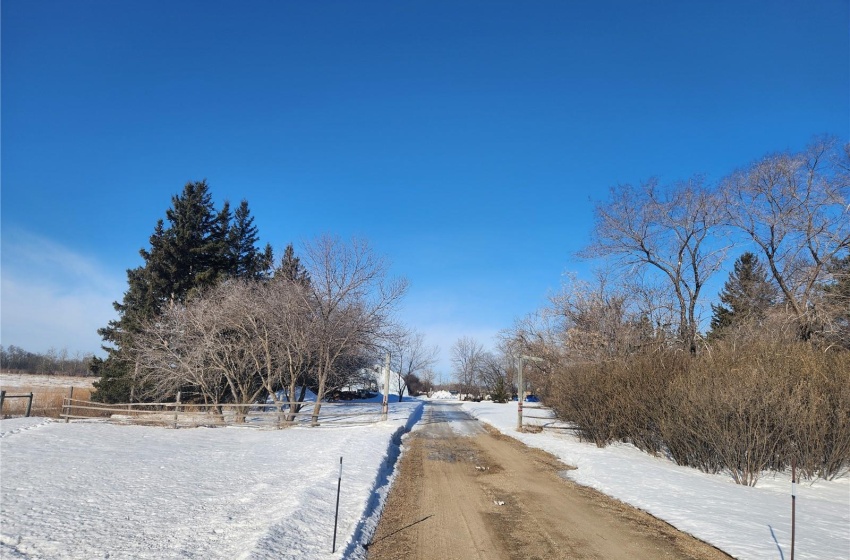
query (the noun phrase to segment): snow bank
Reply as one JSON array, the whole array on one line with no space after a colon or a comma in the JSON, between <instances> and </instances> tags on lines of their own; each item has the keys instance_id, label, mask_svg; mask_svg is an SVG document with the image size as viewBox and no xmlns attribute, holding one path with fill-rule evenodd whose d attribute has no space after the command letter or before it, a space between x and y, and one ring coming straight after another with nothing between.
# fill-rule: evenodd
<instances>
[{"instance_id":1,"label":"snow bank","mask_svg":"<svg viewBox=\"0 0 850 560\"><path fill-rule=\"evenodd\" d=\"M545 450L578 469L566 471L565 476L643 510L741 559L774 559L790 557L790 516L791 512L790 475L767 475L755 488L737 485L728 476L704 474L694 469L679 466L667 459L648 455L628 444L615 444L599 450L594 444L579 442L575 436L564 433L516 433L517 404L482 403L464 403L464 408L478 418L530 446ZM846 477L832 482L819 481L799 484L797 493L795 559L850 559L850 479ZM526 413L535 416L552 416L550 411L535 409ZM538 424L546 421L532 420Z\"/></svg>"},{"instance_id":2,"label":"snow bank","mask_svg":"<svg viewBox=\"0 0 850 560\"><path fill-rule=\"evenodd\" d=\"M198 558L324 558L357 557L359 544L371 538L390 482L402 433L421 415L421 401L393 404L389 420L368 426L301 428L262 430L232 427L224 428L171 429L145 426L122 426L96 421L65 424L30 418L0 421L2 461L0 465L0 558L100 558L121 559ZM340 455L343 459L343 475L336 554L330 554Z\"/></svg>"}]
</instances>

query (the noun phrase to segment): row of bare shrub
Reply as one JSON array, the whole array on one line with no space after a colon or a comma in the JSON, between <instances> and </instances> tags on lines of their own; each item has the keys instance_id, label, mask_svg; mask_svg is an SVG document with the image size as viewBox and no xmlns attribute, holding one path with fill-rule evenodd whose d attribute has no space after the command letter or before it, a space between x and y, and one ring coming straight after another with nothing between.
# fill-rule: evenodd
<instances>
[{"instance_id":1,"label":"row of bare shrub","mask_svg":"<svg viewBox=\"0 0 850 560\"><path fill-rule=\"evenodd\" d=\"M580 437L601 446L617 441L629 442L649 453L665 453L679 464L695 467L706 472L728 472L738 484L754 485L765 470L783 471L794 457L804 477L835 478L850 469L850 351L824 351L804 342L762 338L744 341L719 341L706 351L694 356L675 350L656 350L602 362L562 368L553 375L546 398L560 417L573 422Z\"/></svg>"}]
</instances>

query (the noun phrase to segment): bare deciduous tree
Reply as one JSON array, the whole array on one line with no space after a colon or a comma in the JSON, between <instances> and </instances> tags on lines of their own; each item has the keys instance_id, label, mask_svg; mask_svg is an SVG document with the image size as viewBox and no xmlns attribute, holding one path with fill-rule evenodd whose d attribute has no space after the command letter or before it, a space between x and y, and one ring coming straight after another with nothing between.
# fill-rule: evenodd
<instances>
[{"instance_id":1,"label":"bare deciduous tree","mask_svg":"<svg viewBox=\"0 0 850 560\"><path fill-rule=\"evenodd\" d=\"M512 382L517 357L524 354L541 358L543 362L531 364L528 377L541 395L545 396L554 380L550 374L569 367L618 359L648 347L665 345L668 317L665 309L657 310L658 305L670 305L670 301L659 303L652 287L615 278L608 273L598 273L594 281L584 281L573 275L568 276L560 291L550 297L550 304L516 322L512 328L502 332L500 346L504 354L509 357L506 369L507 379Z\"/></svg>"},{"instance_id":2,"label":"bare deciduous tree","mask_svg":"<svg viewBox=\"0 0 850 560\"><path fill-rule=\"evenodd\" d=\"M311 382L310 375L315 359L312 334L314 326L311 321L312 313L309 303L306 283L297 281L284 277L276 277L262 287L263 296L260 302L267 311L269 334L273 342L268 349L275 372L272 378L276 383L272 386L267 386L274 401L278 401L272 388L282 388L284 400L290 404L286 420L291 422L294 418L293 414L299 412Z\"/></svg>"},{"instance_id":3,"label":"bare deciduous tree","mask_svg":"<svg viewBox=\"0 0 850 560\"><path fill-rule=\"evenodd\" d=\"M250 297L251 286L239 280L222 284L206 293L192 298L185 304L174 304L144 329L134 346L140 365L139 372L141 384L149 397L159 398L169 396L181 388L190 387L197 391L207 404L219 404L226 401L242 404L254 403L265 389L264 375L271 373L264 366L261 345L253 338L258 324L262 319Z\"/></svg>"},{"instance_id":4,"label":"bare deciduous tree","mask_svg":"<svg viewBox=\"0 0 850 560\"><path fill-rule=\"evenodd\" d=\"M480 361L479 372L480 383L495 402L504 402L510 398L510 385L508 381L508 371L509 363L513 361L506 355L500 352L484 352Z\"/></svg>"},{"instance_id":5,"label":"bare deciduous tree","mask_svg":"<svg viewBox=\"0 0 850 560\"><path fill-rule=\"evenodd\" d=\"M324 236L305 246L305 265L311 280L308 290L314 328L312 334L316 360L313 366L317 384L317 398L312 419L317 422L322 399L334 380L334 374L351 367L346 359L362 353L364 349L375 349L392 329L392 312L407 288L406 280L388 281L386 264L373 253L366 242L359 240L345 243L334 237Z\"/></svg>"},{"instance_id":6,"label":"bare deciduous tree","mask_svg":"<svg viewBox=\"0 0 850 560\"><path fill-rule=\"evenodd\" d=\"M426 345L424 334L414 331L406 331L390 342L391 367L398 379L398 390L399 402L403 399L404 391L408 390L407 381L411 375L418 379L423 376L426 371L434 365L439 351L438 347Z\"/></svg>"},{"instance_id":7,"label":"bare deciduous tree","mask_svg":"<svg viewBox=\"0 0 850 560\"><path fill-rule=\"evenodd\" d=\"M451 351L451 359L457 381L459 385L462 395L469 395L475 388L476 394L480 392L477 387L477 381L484 352L483 346L474 339L470 337L462 337L453 344Z\"/></svg>"},{"instance_id":8,"label":"bare deciduous tree","mask_svg":"<svg viewBox=\"0 0 850 560\"><path fill-rule=\"evenodd\" d=\"M850 247L850 185L847 174L848 151L840 151L834 139L823 139L815 142L802 153L781 153L768 156L727 178L723 186L723 206L727 222L745 234L764 256L771 274L782 293L788 308L799 323L802 337L807 339L812 333L813 298L830 262Z\"/></svg>"},{"instance_id":9,"label":"bare deciduous tree","mask_svg":"<svg viewBox=\"0 0 850 560\"><path fill-rule=\"evenodd\" d=\"M728 245L717 242L720 213L715 195L706 188L699 177L667 188L661 188L654 179L638 188L626 185L613 188L608 201L597 204L595 211L596 217L592 243L581 255L587 257L615 257L624 265L636 271L655 271L670 289L676 307L678 322L678 335L685 349L695 352L698 329L697 305L706 280L718 270L723 263Z\"/></svg>"},{"instance_id":10,"label":"bare deciduous tree","mask_svg":"<svg viewBox=\"0 0 850 560\"><path fill-rule=\"evenodd\" d=\"M434 389L437 376L433 369L429 367L421 372L420 376L419 376L422 387L423 392L430 394Z\"/></svg>"},{"instance_id":11,"label":"bare deciduous tree","mask_svg":"<svg viewBox=\"0 0 850 560\"><path fill-rule=\"evenodd\" d=\"M572 360L602 360L624 354L624 350L631 345L630 303L626 292L617 286L612 286L607 276L599 275L595 284L572 277L551 300L550 312L554 313L558 320L561 328L564 349Z\"/></svg>"}]
</instances>

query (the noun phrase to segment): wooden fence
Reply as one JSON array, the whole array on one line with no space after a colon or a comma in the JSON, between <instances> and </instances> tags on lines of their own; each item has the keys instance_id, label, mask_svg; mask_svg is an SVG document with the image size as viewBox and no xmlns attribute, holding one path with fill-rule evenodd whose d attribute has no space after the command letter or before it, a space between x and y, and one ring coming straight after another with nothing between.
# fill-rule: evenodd
<instances>
[{"instance_id":1,"label":"wooden fence","mask_svg":"<svg viewBox=\"0 0 850 560\"><path fill-rule=\"evenodd\" d=\"M61 417L67 421L74 420L107 419L111 422L168 426L172 427L231 426L266 428L281 428L295 426L330 426L371 424L384 419L381 402L357 403L322 403L318 416L314 416L314 402L284 402L260 404L204 404L173 402L108 404L66 397L63 402Z\"/></svg>"},{"instance_id":2,"label":"wooden fence","mask_svg":"<svg viewBox=\"0 0 850 560\"><path fill-rule=\"evenodd\" d=\"M564 431L573 430L574 426L570 423L556 418L552 410L547 407L540 405L530 405L524 402L523 411L524 409L523 420L523 429L538 430L553 430ZM537 411L529 414L528 411Z\"/></svg>"}]
</instances>

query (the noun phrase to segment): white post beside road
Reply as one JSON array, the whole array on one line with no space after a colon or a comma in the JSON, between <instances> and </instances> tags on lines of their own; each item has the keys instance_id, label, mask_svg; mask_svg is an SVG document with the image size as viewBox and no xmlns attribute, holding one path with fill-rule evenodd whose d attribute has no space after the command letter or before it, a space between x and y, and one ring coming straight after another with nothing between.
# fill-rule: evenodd
<instances>
[{"instance_id":1,"label":"white post beside road","mask_svg":"<svg viewBox=\"0 0 850 560\"><path fill-rule=\"evenodd\" d=\"M517 427L517 431L522 431L523 415L523 409L522 411L524 394L523 385L523 359L521 355L517 358L517 369L518 373L517 382L518 412Z\"/></svg>"},{"instance_id":2,"label":"white post beside road","mask_svg":"<svg viewBox=\"0 0 850 560\"><path fill-rule=\"evenodd\" d=\"M518 412L517 431L522 431L523 419L523 402L525 395L523 376L523 360L527 360L537 362L542 362L543 358L525 355L520 355L518 358L517 368L518 366Z\"/></svg>"},{"instance_id":3,"label":"white post beside road","mask_svg":"<svg viewBox=\"0 0 850 560\"><path fill-rule=\"evenodd\" d=\"M391 354L387 353L385 358L384 375L384 386L382 406L382 420L387 420L388 412L389 378L390 380L390 355Z\"/></svg>"}]
</instances>

